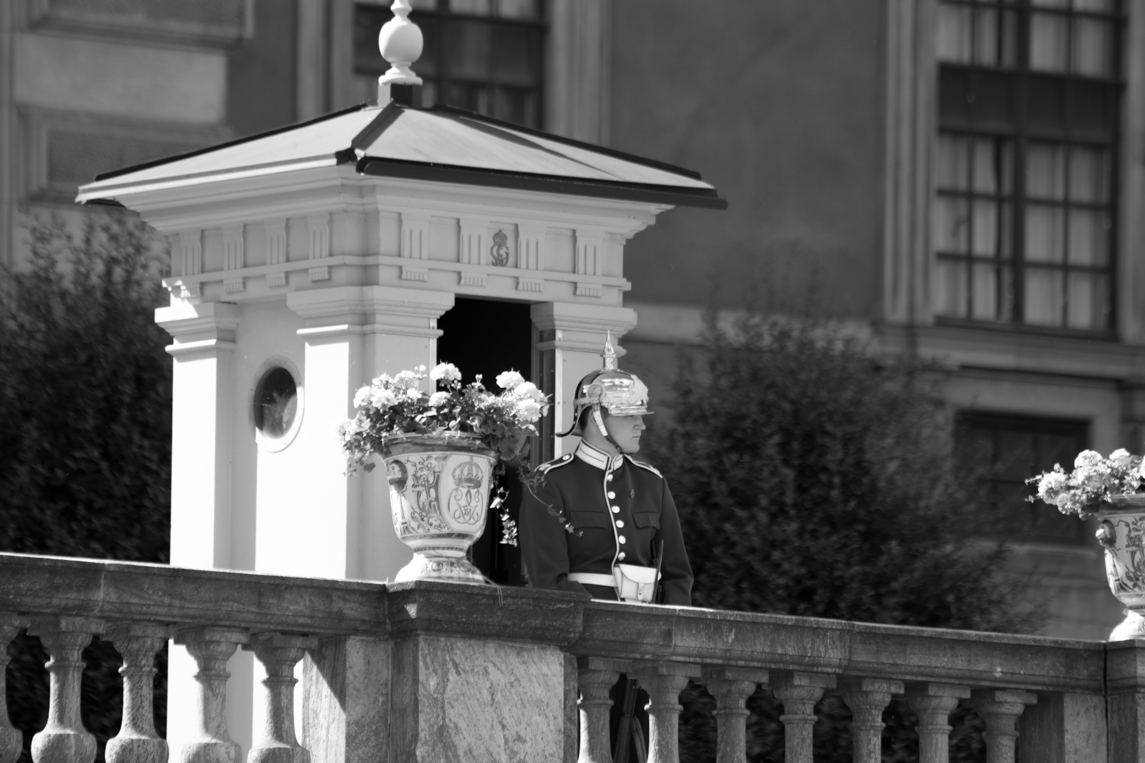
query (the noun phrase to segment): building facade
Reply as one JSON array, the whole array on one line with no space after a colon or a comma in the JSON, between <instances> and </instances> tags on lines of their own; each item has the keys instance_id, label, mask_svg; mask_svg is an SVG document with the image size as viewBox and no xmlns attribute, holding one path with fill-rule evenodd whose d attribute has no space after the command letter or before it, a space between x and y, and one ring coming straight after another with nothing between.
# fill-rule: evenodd
<instances>
[{"instance_id":1,"label":"building facade","mask_svg":"<svg viewBox=\"0 0 1145 763\"><path fill-rule=\"evenodd\" d=\"M422 98L702 171L732 204L728 212L676 209L626 247L627 304L640 320L624 339L625 366L643 375L660 401L668 398L677 345L696 344L705 307L736 311L744 295L728 284L781 283L794 302L867 333L878 350L937 359L949 369L948 395L960 412L959 443L978 457L988 501L1013 518L1017 574L1033 573L1052 608L1051 635L1103 638L1120 618L1087 527L1022 502L1022 478L1086 448L1145 447L1145 302L1132 287L1141 280L1145 73L1145 1L1133 0L730 0L703 4L673 0L416 0L414 16L426 36ZM0 9L0 256L18 261L21 208L73 210L74 188L95 174L300 121L372 98L383 65L375 38L390 3L347 0L218 0L172 4L59 0L17 0Z\"/></svg>"}]
</instances>

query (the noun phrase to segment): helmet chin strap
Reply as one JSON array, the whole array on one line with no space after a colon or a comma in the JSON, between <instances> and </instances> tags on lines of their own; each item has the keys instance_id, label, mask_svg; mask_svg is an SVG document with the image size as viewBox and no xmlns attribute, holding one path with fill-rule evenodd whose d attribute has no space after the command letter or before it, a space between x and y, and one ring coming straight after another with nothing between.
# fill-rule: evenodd
<instances>
[{"instance_id":1,"label":"helmet chin strap","mask_svg":"<svg viewBox=\"0 0 1145 763\"><path fill-rule=\"evenodd\" d=\"M617 450L618 455L624 455L625 451L606 429L599 404L594 404L591 413L591 418L604 438Z\"/></svg>"}]
</instances>

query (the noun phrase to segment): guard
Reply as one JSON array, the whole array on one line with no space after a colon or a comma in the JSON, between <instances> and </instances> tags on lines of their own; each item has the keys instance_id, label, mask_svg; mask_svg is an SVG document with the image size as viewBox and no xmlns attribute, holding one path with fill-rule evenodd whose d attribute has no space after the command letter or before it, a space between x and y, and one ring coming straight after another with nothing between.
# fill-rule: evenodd
<instances>
[{"instance_id":1,"label":"guard","mask_svg":"<svg viewBox=\"0 0 1145 763\"><path fill-rule=\"evenodd\" d=\"M576 451L541 466L545 481L535 496L525 492L519 519L523 561L532 587L587 592L595 598L653 603L653 593L658 587L662 604L690 607L693 578L685 549L677 511L664 477L653 467L630 457L638 451L648 399L647 388L635 375L619 370L612 343L606 339L603 368L586 376L576 387L573 428L559 436L581 435ZM572 522L576 532L570 533L549 513L548 506L558 509Z\"/></svg>"}]
</instances>

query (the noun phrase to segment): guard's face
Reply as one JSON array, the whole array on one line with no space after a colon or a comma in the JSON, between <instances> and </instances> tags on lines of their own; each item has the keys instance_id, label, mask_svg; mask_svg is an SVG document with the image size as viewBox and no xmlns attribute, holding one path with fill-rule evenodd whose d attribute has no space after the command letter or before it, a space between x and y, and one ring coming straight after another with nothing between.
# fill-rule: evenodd
<instances>
[{"instance_id":1,"label":"guard's face","mask_svg":"<svg viewBox=\"0 0 1145 763\"><path fill-rule=\"evenodd\" d=\"M635 453L639 451L641 435L645 428L642 415L614 416L605 414L604 419L605 426L609 433L624 453Z\"/></svg>"}]
</instances>

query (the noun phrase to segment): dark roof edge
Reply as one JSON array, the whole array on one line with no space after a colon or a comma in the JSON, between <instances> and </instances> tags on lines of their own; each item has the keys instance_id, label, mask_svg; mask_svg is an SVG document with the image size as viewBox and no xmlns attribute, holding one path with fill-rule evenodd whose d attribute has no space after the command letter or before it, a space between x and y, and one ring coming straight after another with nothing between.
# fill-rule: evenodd
<instances>
[{"instance_id":1,"label":"dark roof edge","mask_svg":"<svg viewBox=\"0 0 1145 763\"><path fill-rule=\"evenodd\" d=\"M487 123L499 127L539 137L648 167L689 177L702 181L702 175L698 172L667 163L610 149L593 144L564 137L492 118L459 108L438 104L427 110L452 114Z\"/></svg>"},{"instance_id":2,"label":"dark roof edge","mask_svg":"<svg viewBox=\"0 0 1145 763\"><path fill-rule=\"evenodd\" d=\"M133 172L148 169L168 163L198 156L214 151L242 144L288 131L318 123L350 113L362 110L371 104L363 103L308 120L288 125L219 144L213 145L181 154L171 156L96 175L93 182L97 182L114 178Z\"/></svg>"},{"instance_id":3,"label":"dark roof edge","mask_svg":"<svg viewBox=\"0 0 1145 763\"><path fill-rule=\"evenodd\" d=\"M384 159L366 156L357 162L356 168L359 173L374 176L453 183L631 201L637 201L723 210L728 206L726 200L720 198L715 190L668 187L645 184L579 180L549 175L538 175Z\"/></svg>"}]
</instances>

